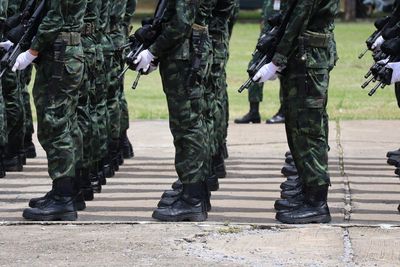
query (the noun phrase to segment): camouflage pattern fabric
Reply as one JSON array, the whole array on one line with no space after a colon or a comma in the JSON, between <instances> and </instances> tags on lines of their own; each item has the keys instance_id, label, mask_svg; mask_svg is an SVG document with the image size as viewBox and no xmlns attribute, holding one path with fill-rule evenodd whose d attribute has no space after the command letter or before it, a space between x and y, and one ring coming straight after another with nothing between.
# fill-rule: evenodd
<instances>
[{"instance_id":1,"label":"camouflage pattern fabric","mask_svg":"<svg viewBox=\"0 0 400 267\"><path fill-rule=\"evenodd\" d=\"M76 37L80 33L86 8L86 0L63 0L61 1L52 1L46 2L46 13L39 27L36 38L31 47L40 52L40 59L37 65L36 76L33 91L34 102L37 110L38 128L38 139L46 152L48 161L48 171L51 178L56 179L68 177L75 177L75 172L77 161L82 140L79 140L79 135L75 136L79 131L76 109L78 104L79 88L82 82L84 67L84 56L82 46L74 44L67 44L64 59L62 80L52 80L53 69L60 67L59 64L54 61L53 54L54 41L63 33L70 38L75 35Z\"/></svg>"},{"instance_id":2,"label":"camouflage pattern fabric","mask_svg":"<svg viewBox=\"0 0 400 267\"><path fill-rule=\"evenodd\" d=\"M31 137L33 135L34 131L33 121L32 114L32 110L30 100L30 94L28 86L29 86L31 80L32 72L32 66L29 66L28 68L23 71L20 72L19 83L21 90L23 104L24 114L25 114L24 119L25 141L27 136Z\"/></svg>"},{"instance_id":3,"label":"camouflage pattern fabric","mask_svg":"<svg viewBox=\"0 0 400 267\"><path fill-rule=\"evenodd\" d=\"M330 184L330 180L328 172L328 116L326 110L329 81L329 73L337 60L336 48L333 35L334 18L338 10L338 0L325 0L323 1L299 1L290 20L285 34L279 45L273 60L276 64L286 64L286 68L281 78L285 104L285 123L288 142L291 151L300 177L306 187L320 186ZM303 45L298 41L300 36L307 30L311 37L317 35L323 34L329 42L329 46L305 46L306 60L299 53L298 47Z\"/></svg>"},{"instance_id":4,"label":"camouflage pattern fabric","mask_svg":"<svg viewBox=\"0 0 400 267\"><path fill-rule=\"evenodd\" d=\"M203 182L209 173L207 161L208 156L205 150L208 135L203 116L205 107L204 94L205 90L204 81L206 77L208 56L204 52L201 56L202 67L197 74L198 79L196 80L194 85L187 86L187 80L191 73L191 60L194 55L194 49L198 49L201 47L194 47L192 43L191 34L197 13L198 14L201 1L171 0L168 4L163 31L156 41L150 48L151 53L160 59L160 72L164 91L166 95L169 113L170 130L173 136L175 148L175 168L180 180L185 184Z\"/></svg>"},{"instance_id":5,"label":"camouflage pattern fabric","mask_svg":"<svg viewBox=\"0 0 400 267\"><path fill-rule=\"evenodd\" d=\"M7 143L7 135L6 128L7 130L5 111L5 103L3 98L2 87L1 82L0 85L0 151L2 147L3 149ZM0 22L4 22L7 16L7 14L8 0L0 0ZM0 157L2 156L1 154Z\"/></svg>"},{"instance_id":6,"label":"camouflage pattern fabric","mask_svg":"<svg viewBox=\"0 0 400 267\"><path fill-rule=\"evenodd\" d=\"M96 29L99 25L99 21L101 4L101 0L87 0L87 6L84 18L84 23L89 28L94 28L83 34L82 39L82 44L85 57L84 80L79 89L79 98L77 110L79 128L82 134L83 142L83 155L80 163L78 167L86 169L90 167L94 157L94 152L99 148L97 144L98 140L95 134L98 126L96 118L96 103L92 104L93 99L96 95L96 84L95 84L97 75L96 70L97 63L96 59L97 49L97 42L95 34Z\"/></svg>"},{"instance_id":7,"label":"camouflage pattern fabric","mask_svg":"<svg viewBox=\"0 0 400 267\"><path fill-rule=\"evenodd\" d=\"M19 85L19 77L21 72L14 73L9 70L3 77L2 81L3 91L3 95L5 106L5 114L7 122L7 133L8 143L6 147L6 153L5 157L10 158L14 157L23 152L23 147L25 131L24 124L24 116L25 118L21 87ZM20 11L20 6L22 1L14 1L9 3L7 11L7 16L11 16Z\"/></svg>"},{"instance_id":8,"label":"camouflage pattern fabric","mask_svg":"<svg viewBox=\"0 0 400 267\"><path fill-rule=\"evenodd\" d=\"M229 113L226 74L226 66L229 56L229 42L230 38L229 33L229 22L234 14L235 8L235 1L231 0L218 0L216 7L213 12L212 19L210 23L210 32L212 41L213 53L213 58L211 68L210 85L215 95L216 109L214 113L214 135L211 140L212 140L214 148L213 152L213 156L220 152L221 149L226 140L227 134L227 125Z\"/></svg>"}]
</instances>

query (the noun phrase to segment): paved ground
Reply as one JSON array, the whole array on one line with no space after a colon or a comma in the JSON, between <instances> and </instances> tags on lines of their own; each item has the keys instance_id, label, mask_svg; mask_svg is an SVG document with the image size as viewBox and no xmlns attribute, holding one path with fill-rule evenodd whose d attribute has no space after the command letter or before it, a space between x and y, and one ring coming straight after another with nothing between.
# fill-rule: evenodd
<instances>
[{"instance_id":1,"label":"paved ground","mask_svg":"<svg viewBox=\"0 0 400 267\"><path fill-rule=\"evenodd\" d=\"M79 212L79 221L72 224L32 224L23 220L20 214L30 198L40 196L50 188L50 181L47 176L44 151L38 148L38 159L30 160L22 173L10 174L0 181L0 234L0 265L8 266L77 265L175 265L185 260L185 265L274 266L291 265L314 266L400 266L400 218L397 207L400 202L400 180L393 172L394 168L386 164L385 152L398 148L398 133L394 130L400 128L400 121L348 121L330 124L330 170L332 181L329 199L333 220L331 224L293 227L277 223L274 219L273 201L279 197L279 185L284 179L280 173L287 148L283 125L230 125L228 177L220 181L221 189L212 196L213 211L209 215L209 222L198 224L161 224L151 220L151 214L163 190L167 189L176 178L173 166L173 148L167 121L141 121L132 123L130 135L134 142L136 157L127 161L116 176L108 180L108 184L84 212Z\"/></svg>"}]
</instances>

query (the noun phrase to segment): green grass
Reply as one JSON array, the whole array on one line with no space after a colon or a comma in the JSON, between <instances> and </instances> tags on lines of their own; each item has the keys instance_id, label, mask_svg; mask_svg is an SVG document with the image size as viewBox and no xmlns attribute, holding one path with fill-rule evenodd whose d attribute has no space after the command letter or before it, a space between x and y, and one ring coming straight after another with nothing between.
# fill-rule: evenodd
<instances>
[{"instance_id":1,"label":"green grass","mask_svg":"<svg viewBox=\"0 0 400 267\"><path fill-rule=\"evenodd\" d=\"M357 57L364 48L364 41L373 29L372 23L338 23L335 31L340 59L336 67L332 72L329 93L329 103L328 108L331 119L400 119L400 114L394 94L393 86L379 91L373 97L369 97L366 90L361 90L360 86L364 80L363 76L373 62L369 53L361 61ZM237 89L246 79L246 68L259 33L259 26L255 24L250 24L241 23L236 26L231 44L231 56L228 66L228 76L231 119L244 114L248 109L247 92L238 95ZM164 119L168 117L165 99L162 89L158 73L142 78L136 92L130 89L134 76L134 72L129 72L126 81L126 93L130 107L131 119ZM268 118L276 112L279 106L278 91L278 82L268 82L264 89L264 100L260 107L263 118Z\"/></svg>"}]
</instances>

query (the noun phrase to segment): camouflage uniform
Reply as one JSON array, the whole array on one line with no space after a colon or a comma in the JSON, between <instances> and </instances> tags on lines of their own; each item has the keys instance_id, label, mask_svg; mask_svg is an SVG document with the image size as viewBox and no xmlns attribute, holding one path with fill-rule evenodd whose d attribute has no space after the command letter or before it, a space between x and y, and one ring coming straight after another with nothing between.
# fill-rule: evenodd
<instances>
[{"instance_id":1,"label":"camouflage uniform","mask_svg":"<svg viewBox=\"0 0 400 267\"><path fill-rule=\"evenodd\" d=\"M275 14L280 10L285 10L287 0L278 1L276 0L264 0L263 4L262 13L262 24L261 35L265 32L269 30L270 28L268 24L268 19ZM262 102L263 100L263 83L253 83L250 87L248 91L248 96L249 102ZM282 105L282 93L280 90L280 99ZM278 5L274 6L275 2L280 2L280 3L279 7ZM253 65L253 60L252 58L249 65Z\"/></svg>"},{"instance_id":2,"label":"camouflage uniform","mask_svg":"<svg viewBox=\"0 0 400 267\"><path fill-rule=\"evenodd\" d=\"M124 66L124 56L123 52L115 52L113 57L109 95L107 103L110 120L111 144L116 143L116 135L119 141L119 139L124 132L129 128L129 117L128 106L125 97L123 79L118 79L118 75L121 73ZM134 13L136 6L136 0L123 0L121 1L116 1L112 2L110 18L110 35L113 41L115 48L116 49L126 44L127 40L127 33L130 27L131 19ZM113 144L111 150L116 150ZM114 144L118 147L120 145Z\"/></svg>"},{"instance_id":3,"label":"camouflage uniform","mask_svg":"<svg viewBox=\"0 0 400 267\"><path fill-rule=\"evenodd\" d=\"M12 164L10 167L21 164L24 156L24 136L25 132L24 125L24 116L25 118L21 87L19 84L20 75L22 72L15 73L8 69L2 79L3 93L7 122L7 127L8 143L6 147L6 165ZM20 11L20 6L22 1L14 1L8 5L7 16L11 16ZM18 167L16 170L21 170Z\"/></svg>"},{"instance_id":4,"label":"camouflage uniform","mask_svg":"<svg viewBox=\"0 0 400 267\"><path fill-rule=\"evenodd\" d=\"M228 100L226 76L226 66L229 56L229 22L233 14L235 6L235 2L232 0L218 0L216 7L213 11L212 19L210 25L210 33L212 41L213 51L213 58L211 67L210 86L215 94L216 104L216 111L214 114L214 135L211 140L214 144L213 156L220 152L227 136L228 108Z\"/></svg>"},{"instance_id":5,"label":"camouflage uniform","mask_svg":"<svg viewBox=\"0 0 400 267\"><path fill-rule=\"evenodd\" d=\"M335 42L333 37L334 17L337 12L339 1L335 0L298 1L287 27L286 32L277 49L273 62L279 66L286 66L281 79L285 105L286 129L288 142L296 167L305 187L315 187L328 185L330 181L328 170L328 116L326 112L329 78L329 73L333 67L337 58ZM300 51L306 51L302 55Z\"/></svg>"},{"instance_id":6,"label":"camouflage uniform","mask_svg":"<svg viewBox=\"0 0 400 267\"><path fill-rule=\"evenodd\" d=\"M0 161L2 161L3 152L5 152L3 150L7 143L7 129L5 111L5 105L3 97L2 88L0 82ZM0 0L0 22L3 24L7 16L7 9L8 1L6 0ZM2 32L1 35L3 35Z\"/></svg>"},{"instance_id":7,"label":"camouflage uniform","mask_svg":"<svg viewBox=\"0 0 400 267\"><path fill-rule=\"evenodd\" d=\"M207 142L207 132L203 115L205 106L204 99L204 93L205 91L204 82L207 72L207 67L208 53L201 53L201 69L196 73L197 77L194 85L187 86L188 78L191 74L191 69L192 65L191 58L196 54L194 50L201 51L200 47L194 45L191 39L192 36L199 35L206 39L203 34L207 34L205 25L194 26L196 15L199 11L200 1L173 0L168 2L163 31L156 41L149 49L152 54L160 60L160 72L162 80L164 92L166 94L169 113L170 129L174 139L174 144L176 149L175 160L175 168L179 177L183 184L193 184L205 181L209 171L206 162L208 156L205 150Z\"/></svg>"},{"instance_id":8,"label":"camouflage uniform","mask_svg":"<svg viewBox=\"0 0 400 267\"><path fill-rule=\"evenodd\" d=\"M24 139L24 143L25 153L34 152L36 155L36 152L31 150L35 148L32 141L32 136L34 132L33 120L32 115L32 110L30 100L29 84L30 84L32 73L32 65L26 69L20 72L19 79L19 84L21 88L22 99L23 103L25 117L24 115L24 132L25 130ZM29 155L27 154L27 157L34 157L34 154ZM28 148L31 151L27 151Z\"/></svg>"},{"instance_id":9,"label":"camouflage uniform","mask_svg":"<svg viewBox=\"0 0 400 267\"><path fill-rule=\"evenodd\" d=\"M83 140L83 154L78 165L78 169L83 169L85 170L90 169L93 158L93 150L99 148L93 143L97 141L93 132L93 131L97 126L96 120L91 116L93 96L96 96L96 84L95 84L97 75L96 68L98 63L96 60L97 50L96 52L97 42L95 34L99 19L101 0L87 0L87 6L84 18L84 26L82 30L82 44L85 57L84 81L79 88L79 98L77 110L79 130L81 131Z\"/></svg>"},{"instance_id":10,"label":"camouflage uniform","mask_svg":"<svg viewBox=\"0 0 400 267\"><path fill-rule=\"evenodd\" d=\"M84 67L84 56L80 38L80 34L86 7L86 0L79 1L63 0L59 1L48 1L45 5L46 14L39 27L38 32L31 46L32 49L39 51L39 56L35 81L33 89L33 96L37 111L39 141L46 152L48 160L48 169L50 177L54 180L75 176L75 170L81 142L74 133L79 132L76 109L78 103L79 87L82 82ZM64 62L61 66L54 61L54 45L57 41L66 44ZM63 80L52 79L53 71L58 68L63 68Z\"/></svg>"}]
</instances>

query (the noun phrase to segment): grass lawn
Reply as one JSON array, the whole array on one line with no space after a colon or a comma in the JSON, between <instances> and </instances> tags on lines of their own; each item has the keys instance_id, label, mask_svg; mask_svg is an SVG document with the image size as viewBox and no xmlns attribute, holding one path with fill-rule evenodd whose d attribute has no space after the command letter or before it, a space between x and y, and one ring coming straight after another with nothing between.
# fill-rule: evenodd
<instances>
[{"instance_id":1,"label":"grass lawn","mask_svg":"<svg viewBox=\"0 0 400 267\"><path fill-rule=\"evenodd\" d=\"M374 96L369 97L366 90L362 90L360 86L364 80L363 76L373 62L369 53L360 61L357 56L364 48L364 41L373 29L372 23L338 23L335 34L337 41L340 60L331 75L331 83L329 91L329 113L331 119L400 119L400 114L395 97L393 87L388 87L383 90L378 90ZM236 91L246 79L246 68L259 33L259 28L257 24L247 24L243 23L236 26L231 44L231 56L228 67L228 76L231 119L246 113L248 108L247 92L240 94ZM126 93L130 107L131 119L164 119L168 117L165 98L158 73L142 78L138 87L135 91L130 89L134 76L134 72L128 72L126 80ZM278 82L271 82L266 84L264 91L264 100L261 106L262 117L266 119L277 111L279 104L278 91Z\"/></svg>"}]
</instances>

